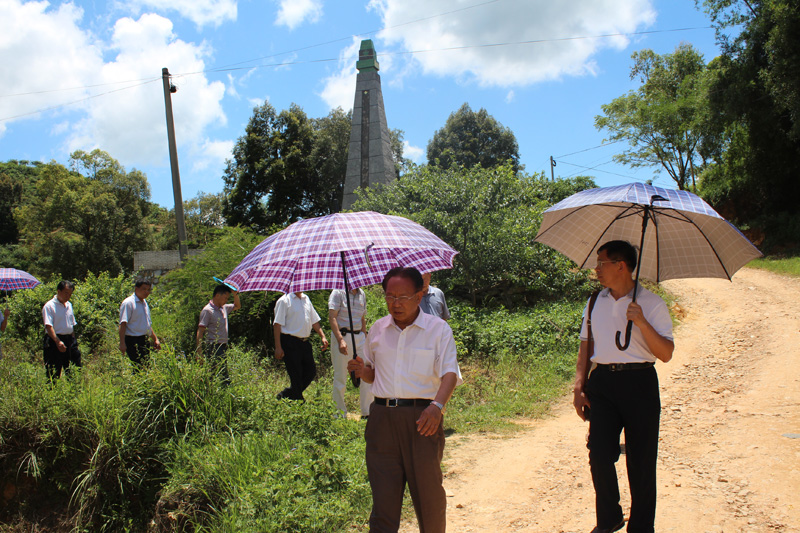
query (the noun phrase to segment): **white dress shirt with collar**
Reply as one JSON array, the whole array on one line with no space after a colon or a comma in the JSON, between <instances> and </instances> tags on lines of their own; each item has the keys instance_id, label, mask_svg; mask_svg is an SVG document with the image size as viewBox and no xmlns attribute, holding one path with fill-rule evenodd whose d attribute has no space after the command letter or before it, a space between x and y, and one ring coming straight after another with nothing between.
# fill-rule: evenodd
<instances>
[{"instance_id":1,"label":"white dress shirt with collar","mask_svg":"<svg viewBox=\"0 0 800 533\"><path fill-rule=\"evenodd\" d=\"M413 323L401 330L389 314L374 323L369 332L365 349L364 362L375 369L375 377L371 387L374 396L383 398L434 399L440 387L442 377L449 372L456 373L458 386L463 383L457 361L457 352L452 330L444 320L420 311Z\"/></svg>"},{"instance_id":2,"label":"white dress shirt with collar","mask_svg":"<svg viewBox=\"0 0 800 533\"><path fill-rule=\"evenodd\" d=\"M56 335L72 335L76 321L73 312L71 302L61 303L56 296L55 296L45 304L42 309L43 322L45 326L51 325Z\"/></svg>"},{"instance_id":3,"label":"white dress shirt with collar","mask_svg":"<svg viewBox=\"0 0 800 533\"><path fill-rule=\"evenodd\" d=\"M309 298L305 293L301 298L297 297L295 293L289 293L282 296L278 299L275 305L275 317L273 323L281 325L281 333L290 335L301 338L305 338L309 337L314 324L321 321Z\"/></svg>"},{"instance_id":4,"label":"white dress shirt with collar","mask_svg":"<svg viewBox=\"0 0 800 533\"><path fill-rule=\"evenodd\" d=\"M634 325L632 329L631 340L627 350L619 350L616 345L616 332L621 331L621 342L624 342L627 323L627 308L632 301L633 291L617 300L610 293L610 289L606 288L600 292L592 314L592 332L594 340L594 353L590 361L601 364L647 362L655 362L656 358L649 349L639 328ZM673 341L672 321L667 307L663 300L657 295L639 285L637 292L637 303L641 306L645 318L658 334ZM585 319L579 336L582 341L588 340L588 333ZM584 311L584 317L588 309L588 303Z\"/></svg>"}]
</instances>

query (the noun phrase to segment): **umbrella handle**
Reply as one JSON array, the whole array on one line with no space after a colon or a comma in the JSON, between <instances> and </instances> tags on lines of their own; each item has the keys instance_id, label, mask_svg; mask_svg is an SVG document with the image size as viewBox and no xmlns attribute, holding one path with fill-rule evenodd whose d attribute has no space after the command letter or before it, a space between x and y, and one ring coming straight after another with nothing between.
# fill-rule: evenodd
<instances>
[{"instance_id":1,"label":"umbrella handle","mask_svg":"<svg viewBox=\"0 0 800 533\"><path fill-rule=\"evenodd\" d=\"M627 350L630 343L632 329L633 323L629 320L627 324L625 336L625 343L623 346L620 341L621 336L621 332L619 330L616 334L615 342L618 349L623 351Z\"/></svg>"}]
</instances>

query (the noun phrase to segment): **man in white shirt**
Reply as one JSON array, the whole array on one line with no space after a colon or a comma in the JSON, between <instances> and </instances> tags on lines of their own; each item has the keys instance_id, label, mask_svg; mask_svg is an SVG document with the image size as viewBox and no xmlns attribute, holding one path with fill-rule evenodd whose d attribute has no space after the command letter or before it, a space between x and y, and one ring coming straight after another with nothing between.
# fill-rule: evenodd
<instances>
[{"instance_id":1,"label":"man in white shirt","mask_svg":"<svg viewBox=\"0 0 800 533\"><path fill-rule=\"evenodd\" d=\"M346 383L348 378L347 365L353 354L353 339L355 339L356 354L363 354L367 331L366 326L366 295L362 289L350 290L350 305L352 316L348 313L347 299L344 289L336 289L331 292L328 303L329 313L329 321L333 336L336 340L335 348L331 349L331 359L334 372L332 396L338 408L346 415L347 411L345 400ZM359 386L360 406L361 419L367 418L369 414L369 407L373 400L370 384L362 380Z\"/></svg>"},{"instance_id":2,"label":"man in white shirt","mask_svg":"<svg viewBox=\"0 0 800 533\"><path fill-rule=\"evenodd\" d=\"M140 367L145 363L149 353L148 336L152 340L154 349L159 350L161 346L160 342L152 328L152 323L149 306L145 299L152 293L152 282L148 279L140 278L135 281L134 293L124 300L120 307L119 329L120 351L127 354L130 359L134 364L134 368Z\"/></svg>"},{"instance_id":3,"label":"man in white shirt","mask_svg":"<svg viewBox=\"0 0 800 533\"><path fill-rule=\"evenodd\" d=\"M574 389L574 406L581 419L586 420L588 411L590 424L588 442L590 467L596 495L596 526L592 533L609 533L620 530L625 526L615 466L620 454L620 434L624 428L626 458L631 497L631 508L627 532L653 532L656 506L656 468L660 413L659 385L654 365L657 359L666 362L670 361L674 348L671 317L665 303L660 297L639 286L635 303L632 298L635 285L632 275L636 268L637 254L633 246L624 241L610 241L598 248L596 269L598 280L605 288L599 295L590 317L594 353L589 353L588 327L585 320L580 336L581 340ZM621 350L615 341L619 331L623 343L628 319L634 323L627 350ZM596 366L584 384L586 370L593 362Z\"/></svg>"},{"instance_id":4,"label":"man in white shirt","mask_svg":"<svg viewBox=\"0 0 800 533\"><path fill-rule=\"evenodd\" d=\"M81 367L81 355L74 332L76 322L70 300L75 287L73 282L63 279L57 286L57 294L42 307L42 314L45 331L43 347L46 373L49 382L61 376L62 368L65 374L69 373L70 365Z\"/></svg>"},{"instance_id":5,"label":"man in white shirt","mask_svg":"<svg viewBox=\"0 0 800 533\"><path fill-rule=\"evenodd\" d=\"M373 497L373 504L370 520L370 532L396 532L399 527L404 489L407 481L421 531L428 533L444 532L446 524L446 497L442 482L441 462L445 443L443 424L444 408L456 386L462 383L452 330L443 319L421 312L419 306L422 298L423 280L417 269L397 267L386 274L383 284L389 315L378 320L370 329L363 357L348 362L348 369L371 385L375 397L365 431L367 469Z\"/></svg>"},{"instance_id":6,"label":"man in white shirt","mask_svg":"<svg viewBox=\"0 0 800 533\"><path fill-rule=\"evenodd\" d=\"M285 294L279 298L275 305L275 315L273 323L273 328L275 340L275 359L283 360L290 379L290 386L286 388L277 395L278 399L288 398L294 400L303 400L303 392L316 376L316 368L313 357L313 352L309 337L312 329L318 333L322 340L322 351L328 348L328 342L320 325L320 318L308 297L303 292Z\"/></svg>"}]
</instances>

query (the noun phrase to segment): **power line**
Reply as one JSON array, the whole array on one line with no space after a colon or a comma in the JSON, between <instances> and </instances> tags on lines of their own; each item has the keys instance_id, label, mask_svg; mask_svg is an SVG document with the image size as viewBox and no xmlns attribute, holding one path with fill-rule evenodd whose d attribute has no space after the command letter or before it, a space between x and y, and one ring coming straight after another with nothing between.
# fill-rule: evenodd
<instances>
[{"instance_id":1,"label":"power line","mask_svg":"<svg viewBox=\"0 0 800 533\"><path fill-rule=\"evenodd\" d=\"M589 148L558 156L553 157L557 159L585 152L599 148L607 146L621 142L621 140L617 140L615 141L602 143L602 144Z\"/></svg>"},{"instance_id":2,"label":"power line","mask_svg":"<svg viewBox=\"0 0 800 533\"><path fill-rule=\"evenodd\" d=\"M106 92L93 95L77 100L47 107L37 110L9 117L0 118L0 122L2 122L36 114L65 107L83 102L109 94L145 85L160 80L157 78L146 82L124 87Z\"/></svg>"},{"instance_id":3,"label":"power line","mask_svg":"<svg viewBox=\"0 0 800 533\"><path fill-rule=\"evenodd\" d=\"M413 20L387 27L351 35L324 42L311 45L258 58L243 61L222 66L205 72L210 72L236 70L230 68L236 66L261 60L302 51L344 41L348 41L355 37L362 37L384 31L398 28L455 13L498 2L502 0L489 0L484 2L445 12Z\"/></svg>"},{"instance_id":4,"label":"power line","mask_svg":"<svg viewBox=\"0 0 800 533\"><path fill-rule=\"evenodd\" d=\"M150 77L135 80L117 81L83 86L79 86L67 88L51 89L4 95L0 95L0 98L34 95L56 92L63 92L75 90L82 90L105 86L131 83L156 81L162 79L159 77Z\"/></svg>"},{"instance_id":5,"label":"power line","mask_svg":"<svg viewBox=\"0 0 800 533\"><path fill-rule=\"evenodd\" d=\"M558 161L560 163L580 168L586 170L595 170L608 174L614 175L628 179L642 182L647 181L640 178L636 178L632 176L624 175L617 173L603 170L598 168L599 166L612 162L608 161L600 164L594 167L588 167L564 161Z\"/></svg>"}]
</instances>

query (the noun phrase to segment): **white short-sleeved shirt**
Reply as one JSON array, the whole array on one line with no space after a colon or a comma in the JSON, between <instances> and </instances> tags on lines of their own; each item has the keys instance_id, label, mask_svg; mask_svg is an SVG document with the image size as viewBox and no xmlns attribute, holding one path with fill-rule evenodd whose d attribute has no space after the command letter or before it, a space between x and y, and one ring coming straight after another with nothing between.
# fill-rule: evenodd
<instances>
[{"instance_id":1,"label":"white short-sleeved shirt","mask_svg":"<svg viewBox=\"0 0 800 533\"><path fill-rule=\"evenodd\" d=\"M433 399L441 386L441 378L446 374L452 372L457 375L457 386L463 383L457 360L457 352L452 330L445 321L435 316L420 312L414 322L402 330L396 324L390 314L376 321L370 329L366 343L364 357L365 362L375 369L375 377L372 386L372 391L375 396L384 398Z\"/></svg>"},{"instance_id":2,"label":"white short-sleeved shirt","mask_svg":"<svg viewBox=\"0 0 800 533\"><path fill-rule=\"evenodd\" d=\"M624 342L627 320L627 309L632 300L633 291L616 301L610 293L610 289L606 288L599 293L592 315L592 332L594 340L594 353L590 360L599 364L643 362L655 362L656 358L648 348L641 331L637 326L633 325L630 344L624 351L618 349L615 340L617 331L621 331L621 342ZM668 308L662 299L657 295L639 285L637 292L637 302L642 308L645 319L663 337L673 340L672 323ZM581 341L588 341L588 332L585 318L582 324L580 336ZM584 312L584 318L588 309L588 302Z\"/></svg>"},{"instance_id":3,"label":"white short-sleeved shirt","mask_svg":"<svg viewBox=\"0 0 800 533\"><path fill-rule=\"evenodd\" d=\"M289 293L282 296L278 299L275 305L275 316L273 324L281 324L281 333L290 335L301 338L305 338L309 337L314 324L320 321L320 318L313 306L308 296L304 294L301 298L297 297L295 293Z\"/></svg>"},{"instance_id":4,"label":"white short-sleeved shirt","mask_svg":"<svg viewBox=\"0 0 800 533\"><path fill-rule=\"evenodd\" d=\"M214 304L212 300L202 309L199 320L199 325L206 328L205 334L207 342L224 344L228 342L228 316L235 309L235 304L226 304L220 307Z\"/></svg>"},{"instance_id":5,"label":"white short-sleeved shirt","mask_svg":"<svg viewBox=\"0 0 800 533\"><path fill-rule=\"evenodd\" d=\"M347 301L344 289L334 289L329 296L328 309L336 312L335 317L340 328L350 329L350 319L347 306ZM350 294L350 300L352 315L352 320L353 328L357 331L361 329L361 323L366 309L366 297L364 291L359 289L357 295Z\"/></svg>"},{"instance_id":6,"label":"white short-sleeved shirt","mask_svg":"<svg viewBox=\"0 0 800 533\"><path fill-rule=\"evenodd\" d=\"M120 307L120 323L127 323L125 336L135 336L150 335L152 330L152 325L149 306L146 301L139 299L134 293L123 301Z\"/></svg>"},{"instance_id":7,"label":"white short-sleeved shirt","mask_svg":"<svg viewBox=\"0 0 800 533\"><path fill-rule=\"evenodd\" d=\"M58 299L56 295L43 306L42 311L43 322L45 326L52 326L56 335L69 335L73 333L76 322L73 312L71 302L61 303Z\"/></svg>"}]
</instances>

